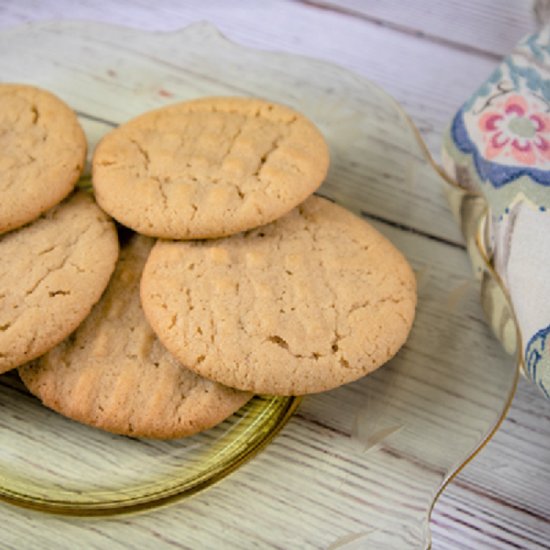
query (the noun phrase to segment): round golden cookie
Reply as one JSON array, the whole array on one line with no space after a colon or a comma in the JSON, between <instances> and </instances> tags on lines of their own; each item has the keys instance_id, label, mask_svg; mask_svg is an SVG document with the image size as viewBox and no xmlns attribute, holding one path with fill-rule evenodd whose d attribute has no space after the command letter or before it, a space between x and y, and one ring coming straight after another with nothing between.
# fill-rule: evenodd
<instances>
[{"instance_id":1,"label":"round golden cookie","mask_svg":"<svg viewBox=\"0 0 550 550\"><path fill-rule=\"evenodd\" d=\"M404 257L389 241L368 224L345 209L315 195L281 219L269 225L224 239L196 242L158 242L152 251L142 276L141 295L145 314L159 338L172 353L197 373L232 387L253 392L280 395L299 395L327 390L357 379L370 372L391 358L405 341L412 325L416 302L416 287L414 274Z\"/></svg>"},{"instance_id":2,"label":"round golden cookie","mask_svg":"<svg viewBox=\"0 0 550 550\"><path fill-rule=\"evenodd\" d=\"M31 86L11 84L0 84L0 171L2 175L0 182L0 233L19 227L37 218L44 212L59 203L72 191L84 167L87 147L85 135L74 112L61 100L49 92Z\"/></svg>"},{"instance_id":3,"label":"round golden cookie","mask_svg":"<svg viewBox=\"0 0 550 550\"><path fill-rule=\"evenodd\" d=\"M122 249L118 264L107 290L90 315L70 337L34 363L21 368L19 372L28 389L42 400L45 405L75 420L116 433L137 437L172 438L187 436L209 428L222 421L250 399L251 394L231 389L206 379L183 367L159 342L143 315L139 295L139 284L142 270L153 243L151 239L135 235Z\"/></svg>"},{"instance_id":4,"label":"round golden cookie","mask_svg":"<svg viewBox=\"0 0 550 550\"><path fill-rule=\"evenodd\" d=\"M288 212L317 189L325 177L329 162L328 148L320 132L305 117L286 107L255 99L239 98L207 98L177 104L146 113L112 131L101 140L93 156L93 184L97 202L119 222L145 235L171 239L215 238L229 235L268 223Z\"/></svg>"},{"instance_id":5,"label":"round golden cookie","mask_svg":"<svg viewBox=\"0 0 550 550\"><path fill-rule=\"evenodd\" d=\"M98 300L107 285L118 256L118 239L114 225L86 193L80 192L73 195L30 224L0 236L0 373L16 367L43 354L69 335L84 319Z\"/></svg>"}]
</instances>

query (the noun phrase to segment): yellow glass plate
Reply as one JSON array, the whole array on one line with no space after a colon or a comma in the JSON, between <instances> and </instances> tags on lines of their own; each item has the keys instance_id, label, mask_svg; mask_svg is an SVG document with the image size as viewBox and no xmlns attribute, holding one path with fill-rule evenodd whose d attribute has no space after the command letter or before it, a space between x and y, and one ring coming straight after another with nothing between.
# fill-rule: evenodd
<instances>
[{"instance_id":1,"label":"yellow glass plate","mask_svg":"<svg viewBox=\"0 0 550 550\"><path fill-rule=\"evenodd\" d=\"M152 33L98 24L61 22L32 25L0 33L0 78L39 85L61 96L78 112L92 148L109 129L144 111L179 100L208 95L254 95L285 103L303 112L318 125L328 140L333 164L320 192L366 218L404 251L417 273L419 293L417 316L409 341L396 357L372 375L333 391L303 398L300 407L276 438L271 438L293 412L297 401L259 398L221 427L199 436L167 444L116 437L63 419L21 394L13 375L0 378L0 495L7 501L66 514L94 514L147 509L147 513L126 517L89 519L41 514L12 506L0 505L4 541L8 546L23 537L58 547L77 532L80 544L148 547L166 539L176 546L199 548L267 547L298 548L422 548L429 545L429 513L442 487L474 455L496 429L510 403L518 373L515 360L504 353L485 322L479 298L479 279L473 275L460 231L449 210L443 191L445 186L406 115L386 93L368 81L332 64L286 54L262 52L231 44L208 25L199 24L174 33ZM211 484L208 490L157 511L154 506ZM271 443L244 466L235 469L269 439ZM481 279L494 279L487 264L480 263ZM220 483L212 482L237 469Z\"/></svg>"},{"instance_id":2,"label":"yellow glass plate","mask_svg":"<svg viewBox=\"0 0 550 550\"><path fill-rule=\"evenodd\" d=\"M76 423L44 407L29 393L16 375L12 373L1 377L0 396L2 419L0 426L0 439L2 443L0 479L0 497L11 503L43 511L76 515L99 515L135 511L155 505L165 504L176 497L192 494L218 481L251 457L269 442L290 417L299 403L299 398L256 397L228 419L214 428L192 437L169 441L147 440L114 435Z\"/></svg>"}]
</instances>

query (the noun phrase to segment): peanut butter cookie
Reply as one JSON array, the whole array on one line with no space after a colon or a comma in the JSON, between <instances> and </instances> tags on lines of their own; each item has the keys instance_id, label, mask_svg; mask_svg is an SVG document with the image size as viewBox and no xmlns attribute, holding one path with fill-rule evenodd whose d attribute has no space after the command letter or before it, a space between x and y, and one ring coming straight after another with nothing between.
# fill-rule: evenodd
<instances>
[{"instance_id":1,"label":"peanut butter cookie","mask_svg":"<svg viewBox=\"0 0 550 550\"><path fill-rule=\"evenodd\" d=\"M102 139L93 156L93 184L98 203L118 221L142 234L169 239L189 239L222 237L263 225L285 214L315 191L325 178L329 162L328 148L323 138L314 125L303 116L286 107L260 100L243 98L207 98L173 105L144 114L114 130Z\"/></svg>"},{"instance_id":2,"label":"peanut butter cookie","mask_svg":"<svg viewBox=\"0 0 550 550\"><path fill-rule=\"evenodd\" d=\"M11 84L0 84L0 169L2 176L0 180L0 233L19 227L39 217L42 213L56 205L72 191L84 167L87 147L85 135L74 112L61 100L49 92L31 86Z\"/></svg>"},{"instance_id":3,"label":"peanut butter cookie","mask_svg":"<svg viewBox=\"0 0 550 550\"><path fill-rule=\"evenodd\" d=\"M391 358L405 342L412 325L416 302L416 287L414 273L401 253L373 227L343 208L315 195L277 221L257 229L222 239L196 242L157 242L144 269L141 292L145 314L164 345L187 366L201 375L242 390L279 395L299 395L327 390L357 379L372 371Z\"/></svg>"},{"instance_id":4,"label":"peanut butter cookie","mask_svg":"<svg viewBox=\"0 0 550 550\"><path fill-rule=\"evenodd\" d=\"M52 348L65 338L84 320L107 286L118 256L118 240L114 224L99 208L88 194L80 192L73 195L30 224L0 236L0 374L35 358Z\"/></svg>"},{"instance_id":5,"label":"peanut butter cookie","mask_svg":"<svg viewBox=\"0 0 550 550\"><path fill-rule=\"evenodd\" d=\"M113 432L136 437L171 438L186 436L209 428L225 419L250 399L251 394L231 389L205 379L184 367L160 343L145 319L140 305L139 284L142 270L153 243L151 239L134 235L122 249L119 262L107 290L90 315L70 337L37 361L20 369L20 375L30 391L39 397L45 405L75 420Z\"/></svg>"}]
</instances>

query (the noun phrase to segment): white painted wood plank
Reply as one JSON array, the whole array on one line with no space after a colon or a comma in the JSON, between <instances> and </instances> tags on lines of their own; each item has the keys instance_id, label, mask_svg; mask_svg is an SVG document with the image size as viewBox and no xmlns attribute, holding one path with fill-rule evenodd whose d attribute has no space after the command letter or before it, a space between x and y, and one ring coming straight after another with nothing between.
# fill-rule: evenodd
<instances>
[{"instance_id":1,"label":"white painted wood plank","mask_svg":"<svg viewBox=\"0 0 550 550\"><path fill-rule=\"evenodd\" d=\"M165 0L153 3L133 1L131 9L125 9L124 4L109 2L71 2L64 0L53 3L29 0L24 4L1 0L0 5L0 29L30 20L57 19L88 19L120 24L148 30L174 30L201 20L208 20L230 38L242 44L265 49L285 51L325 59L352 69L382 86L402 104L418 125L432 152L439 153L441 135L454 113L490 73L496 62L471 53L456 50L351 17L287 1L272 1L259 4L253 0L242 0L237 3L218 1L183 3L173 0Z\"/></svg>"},{"instance_id":2,"label":"white painted wood plank","mask_svg":"<svg viewBox=\"0 0 550 550\"><path fill-rule=\"evenodd\" d=\"M517 541L515 546L500 544L504 548L550 548L550 495L547 490L550 485L550 402L543 399L536 388L529 382L522 380L508 417L492 440L444 492L435 506L432 523L434 547L447 548L451 540L459 534L481 547L482 538L487 543L488 533L493 532L493 544L495 544L495 524L507 529L507 542ZM499 536L506 532L502 529Z\"/></svg>"},{"instance_id":3,"label":"white painted wood plank","mask_svg":"<svg viewBox=\"0 0 550 550\"><path fill-rule=\"evenodd\" d=\"M527 513L511 512L506 506L499 506L493 501L489 501L482 496L476 499L472 499L470 488L463 489L457 484L452 492L446 495L444 504L433 516L432 520L433 548L465 548L465 540L469 541L468 548L487 548L510 549L518 548L539 549L549 548L549 531L547 519L534 518Z\"/></svg>"},{"instance_id":4,"label":"white painted wood plank","mask_svg":"<svg viewBox=\"0 0 550 550\"><path fill-rule=\"evenodd\" d=\"M459 2L450 2L446 0L386 0L382 1L370 0L298 0L305 4L348 14L352 17L362 17L365 21L377 24L387 25L402 32L409 33L440 44L446 44L451 48L473 51L481 56L497 58L507 54L523 36L534 31L537 25L533 11L533 0L463 0Z\"/></svg>"}]
</instances>

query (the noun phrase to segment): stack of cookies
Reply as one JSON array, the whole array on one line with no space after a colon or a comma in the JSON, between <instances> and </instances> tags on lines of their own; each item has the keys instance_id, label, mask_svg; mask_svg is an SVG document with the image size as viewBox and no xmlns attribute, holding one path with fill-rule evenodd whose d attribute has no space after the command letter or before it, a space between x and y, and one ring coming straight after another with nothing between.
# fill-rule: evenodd
<instances>
[{"instance_id":1,"label":"stack of cookies","mask_svg":"<svg viewBox=\"0 0 550 550\"><path fill-rule=\"evenodd\" d=\"M117 433L143 437L173 438L193 434L224 420L256 393L287 396L326 391L364 376L391 358L404 343L412 325L416 301L414 274L403 256L376 230L343 208L313 194L327 175L329 156L327 145L316 127L298 112L269 102L243 98L210 98L180 103L142 115L104 136L93 156L93 184L96 203L80 192L54 207L75 185L86 146L82 132L65 130L79 125L68 107L63 112L65 137L51 125L37 98L53 96L37 89L5 86L0 93L17 98L19 112L0 106L0 141L10 127L13 158L0 157L0 165L7 167L6 192L40 178L40 188L54 187L46 178L47 167L56 166L52 180L63 179L66 190L57 192L56 199L41 199L32 218L15 212L16 198L0 214L0 230L9 231L0 237L0 370L18 367L23 383L49 407L71 418ZM103 211L119 222L120 257L114 268L118 247L115 228ZM72 145L54 150L51 135ZM81 157L65 160L62 154L79 149ZM61 158L72 174L60 179ZM45 136L43 151L37 136Z\"/></svg>"}]
</instances>

